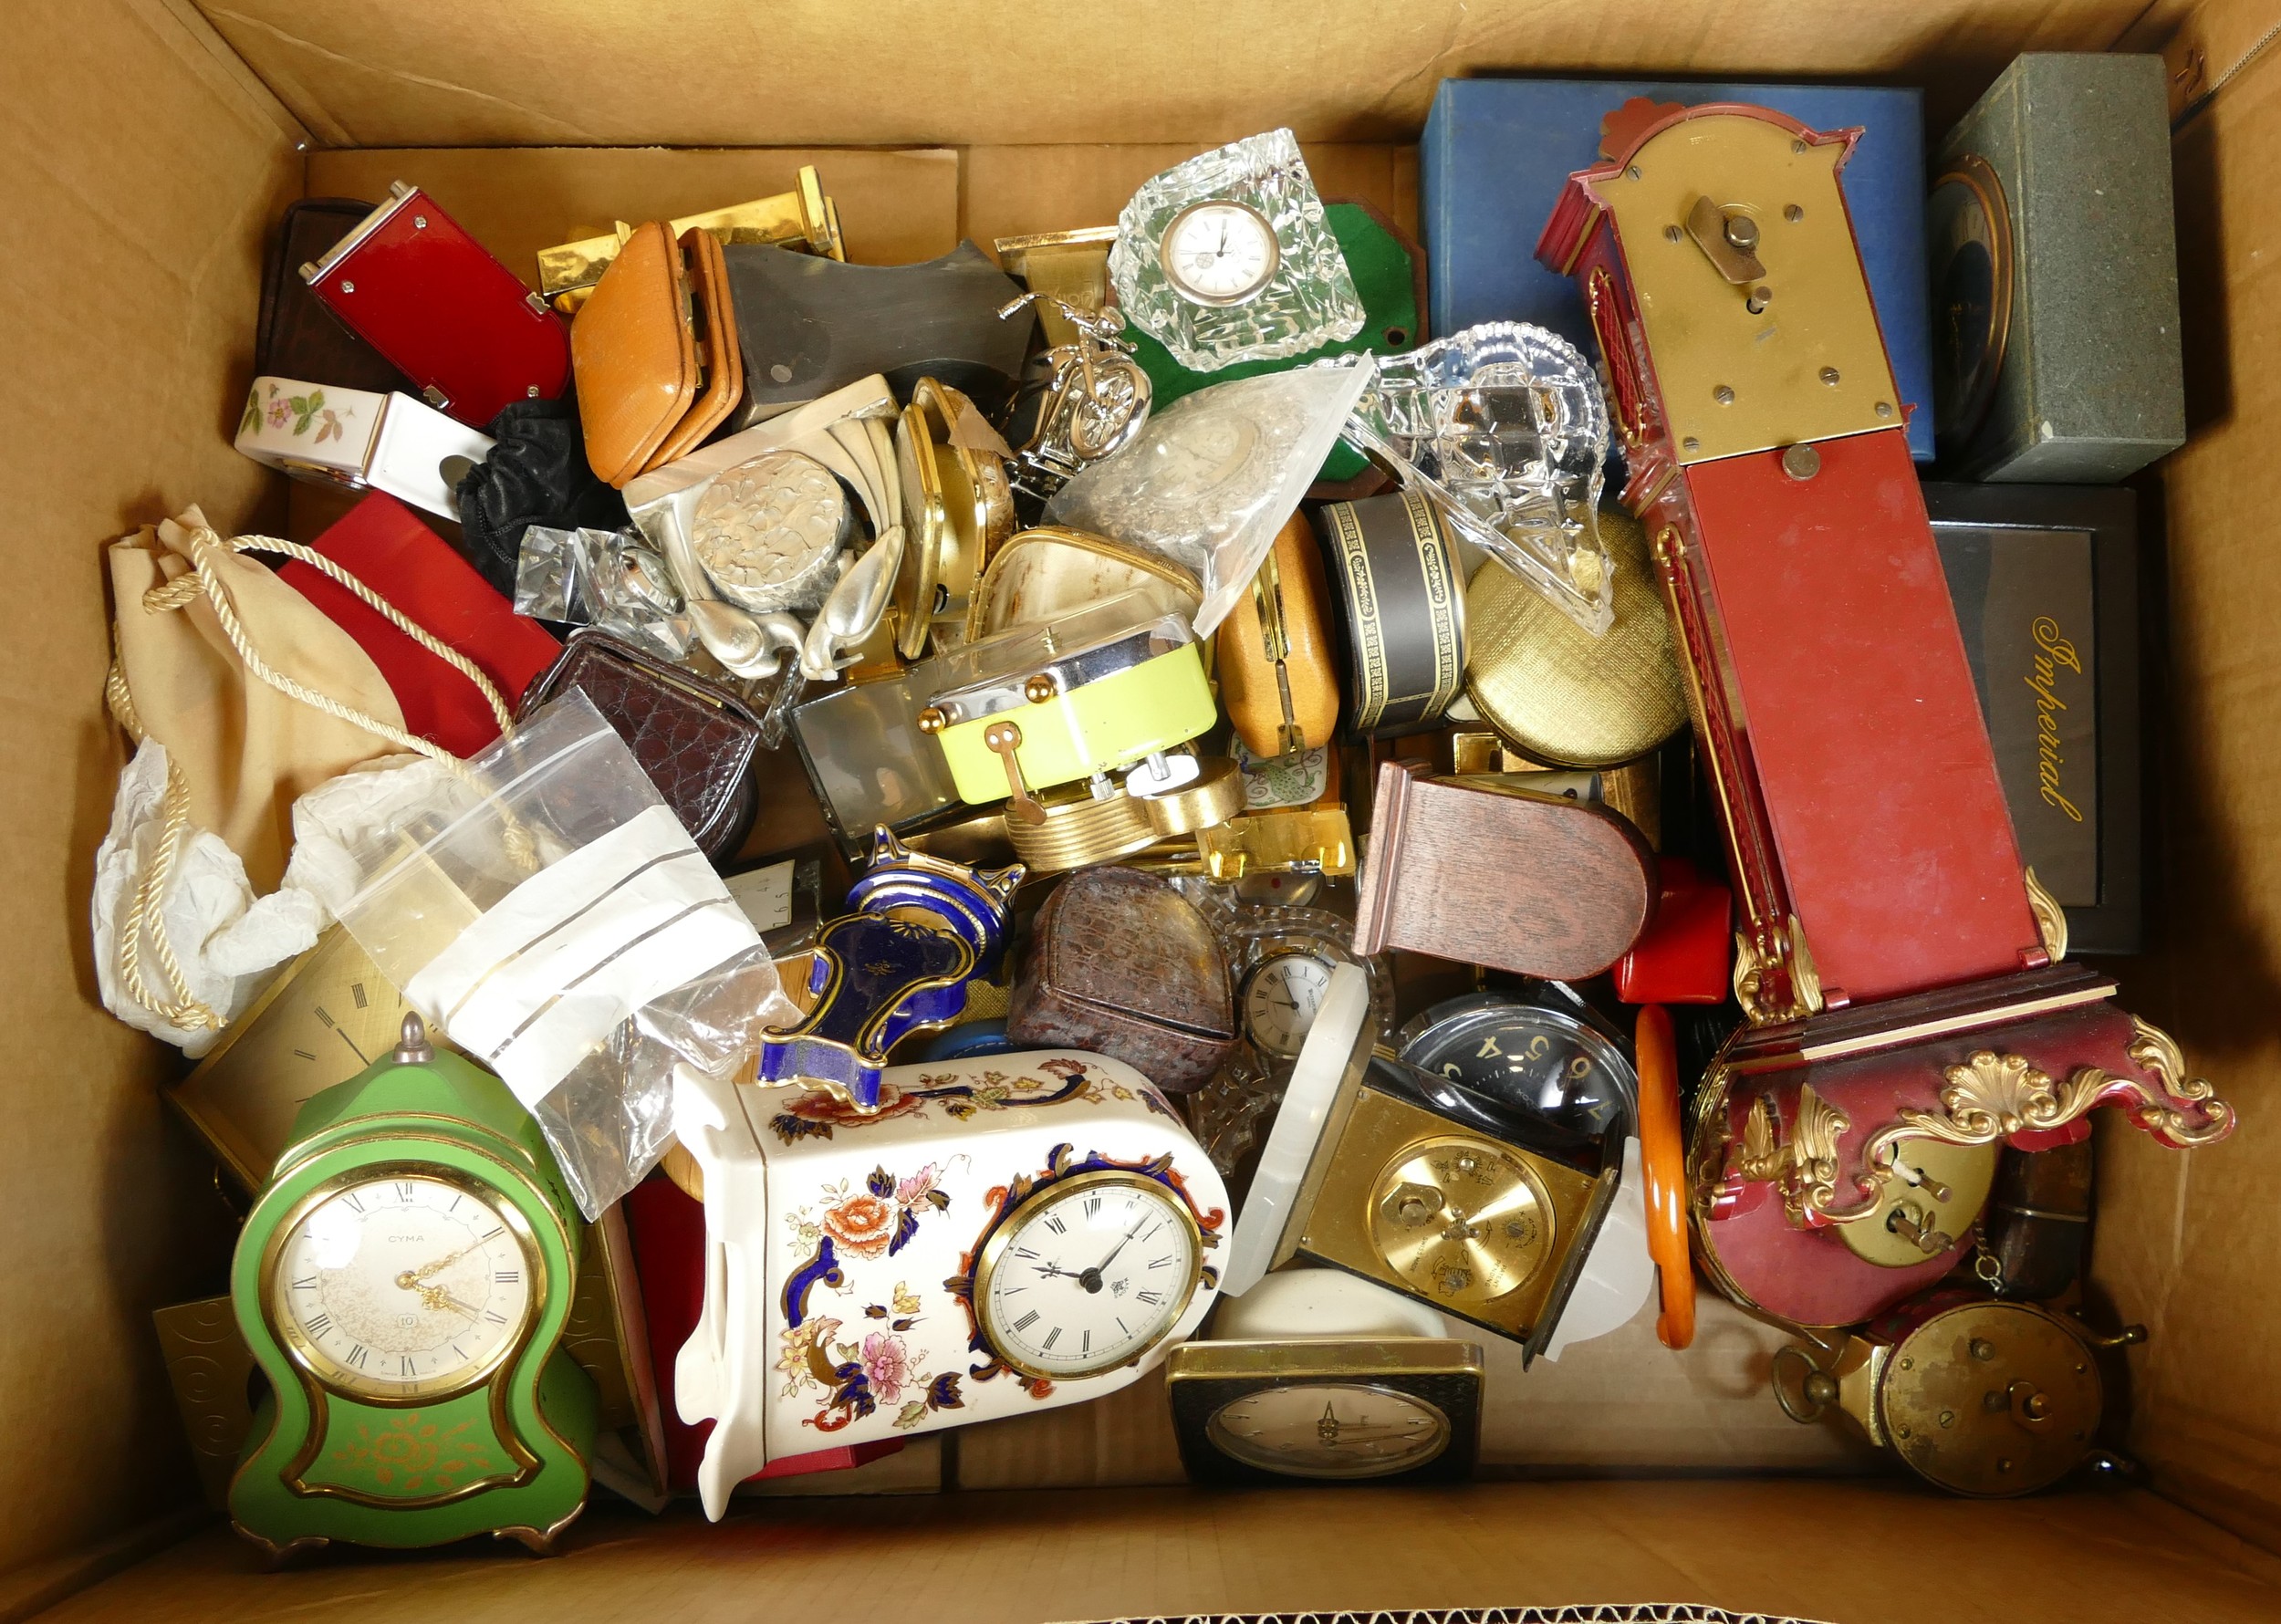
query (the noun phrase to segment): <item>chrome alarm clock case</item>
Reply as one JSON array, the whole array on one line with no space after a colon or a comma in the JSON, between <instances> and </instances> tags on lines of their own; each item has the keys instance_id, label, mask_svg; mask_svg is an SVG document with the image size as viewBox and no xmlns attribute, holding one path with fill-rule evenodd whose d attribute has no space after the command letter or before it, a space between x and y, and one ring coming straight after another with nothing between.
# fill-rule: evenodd
<instances>
[{"instance_id":1,"label":"chrome alarm clock case","mask_svg":"<svg viewBox=\"0 0 2281 1624\"><path fill-rule=\"evenodd\" d=\"M697 1476L708 1515L719 1518L734 1486L775 1459L1077 1402L1130 1385L1199 1325L1217 1294L1231 1206L1217 1171L1161 1092L1128 1065L1079 1050L1039 1050L889 1067L873 1111L859 1110L828 1091L746 1087L677 1069L675 1117L680 1140L703 1171L708 1260L701 1319L675 1361L677 1406L687 1423L714 1422Z\"/></svg>"}]
</instances>

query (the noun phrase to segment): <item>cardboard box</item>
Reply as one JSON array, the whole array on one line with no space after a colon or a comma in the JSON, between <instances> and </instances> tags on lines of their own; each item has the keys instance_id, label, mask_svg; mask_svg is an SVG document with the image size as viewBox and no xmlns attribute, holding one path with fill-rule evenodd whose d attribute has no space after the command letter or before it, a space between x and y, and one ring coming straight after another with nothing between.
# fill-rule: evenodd
<instances>
[{"instance_id":1,"label":"cardboard box","mask_svg":"<svg viewBox=\"0 0 2281 1624\"><path fill-rule=\"evenodd\" d=\"M1066 7L1023 0L636 4L536 0L511 8L403 0L92 0L74 7L14 6L0 70L11 236L0 478L12 524L0 874L11 904L0 1013L11 1039L0 1408L16 1437L0 1469L0 1618L211 1619L452 1603L481 1618L906 1616L998 1620L1254 1609L1681 1600L1851 1620L2275 1618L2281 1606L2281 1212L2268 1182L2281 1132L2280 562L2267 520L2281 363L2267 264L2281 219L2281 52L2253 57L2268 19L2219 0L1922 0L1912 6L1630 0L1553 7L1497 0ZM473 1546L410 1563L347 1556L274 1577L219 1527L177 1546L196 1493L147 1312L214 1289L231 1235L202 1158L157 1103L174 1058L100 1011L89 960L86 890L123 753L100 703L109 639L100 545L194 500L231 529L281 527L285 482L230 449L247 386L264 241L288 198L421 181L510 265L565 236L784 189L803 161L820 165L859 260L920 260L966 236L1106 222L1135 182L1176 157L1281 123L1297 130L1320 183L1415 224L1417 135L1440 78L1493 70L1922 84L1928 128L1946 129L2020 49L2161 48L2168 39L2182 120L2173 139L2191 441L2160 467L2167 535L2147 550L2169 611L2151 739L2150 951L2128 973L2132 1005L2175 1033L2244 1114L2229 1145L2182 1158L2123 1131L2103 1147L2094 1300L2151 1334L2132 1354L2130 1444L2153 1487L1984 1505L1940 1500L1886 1475L1786 1482L1779 1473L1858 1463L1829 1437L1770 1417L1756 1326L1720 1325L1724 1361L1675 1362L1627 1331L1596 1372L1586 1348L1503 1386L1490 1423L1509 1470L1566 1478L1443 1490L1199 1494L1163 1486L1162 1413L1140 1403L1063 1411L1052 1438L949 1434L940 1496L753 1504L722 1527L596 1512L554 1564Z\"/></svg>"}]
</instances>

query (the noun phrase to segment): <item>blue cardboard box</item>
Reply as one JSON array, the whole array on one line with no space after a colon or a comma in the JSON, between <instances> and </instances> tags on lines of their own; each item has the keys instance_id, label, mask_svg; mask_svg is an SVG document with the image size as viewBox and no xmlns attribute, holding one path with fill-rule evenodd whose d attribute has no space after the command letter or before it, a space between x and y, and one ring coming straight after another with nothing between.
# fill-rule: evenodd
<instances>
[{"instance_id":1,"label":"blue cardboard box","mask_svg":"<svg viewBox=\"0 0 2281 1624\"><path fill-rule=\"evenodd\" d=\"M1601 118L1635 96L1691 105L1728 100L1766 106L1821 130L1859 126L1865 130L1840 175L1899 390L1913 409L1908 430L1913 457L1930 463L1934 452L1928 284L1922 214L1926 190L1921 93L1915 88L1506 78L1443 79L1438 89L1421 142L1421 224L1428 257L1431 330L1436 338L1485 321L1513 320L1542 325L1596 354L1583 303L1574 283L1536 263L1535 245L1569 174L1598 162Z\"/></svg>"}]
</instances>

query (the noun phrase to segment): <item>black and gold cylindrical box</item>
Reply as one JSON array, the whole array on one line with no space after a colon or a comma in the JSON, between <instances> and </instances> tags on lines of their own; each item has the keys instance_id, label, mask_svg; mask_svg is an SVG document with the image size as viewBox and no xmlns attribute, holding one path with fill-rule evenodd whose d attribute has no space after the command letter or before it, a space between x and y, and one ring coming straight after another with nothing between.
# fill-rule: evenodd
<instances>
[{"instance_id":1,"label":"black and gold cylindrical box","mask_svg":"<svg viewBox=\"0 0 2281 1624\"><path fill-rule=\"evenodd\" d=\"M1363 737L1385 737L1421 730L1435 724L1463 687L1466 651L1464 583L1440 515L1423 495L1403 493L1325 506L1319 517L1347 630L1347 713L1352 732Z\"/></svg>"}]
</instances>

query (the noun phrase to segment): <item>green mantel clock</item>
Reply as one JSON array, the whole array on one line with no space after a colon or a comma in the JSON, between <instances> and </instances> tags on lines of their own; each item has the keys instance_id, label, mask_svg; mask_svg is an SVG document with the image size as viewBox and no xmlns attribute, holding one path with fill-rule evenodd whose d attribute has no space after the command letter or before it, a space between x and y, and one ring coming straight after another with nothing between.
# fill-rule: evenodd
<instances>
[{"instance_id":1,"label":"green mantel clock","mask_svg":"<svg viewBox=\"0 0 2281 1624\"><path fill-rule=\"evenodd\" d=\"M434 1049L417 1014L404 1015L400 1046L354 1077L311 1098L240 1236L231 1275L235 1316L271 1390L260 1404L228 1497L233 1525L276 1558L334 1541L390 1547L426 1546L488 1532L544 1552L585 1504L598 1403L592 1381L560 1346L577 1272L578 1227L570 1198L535 1124L501 1081L456 1054Z\"/></svg>"}]
</instances>

